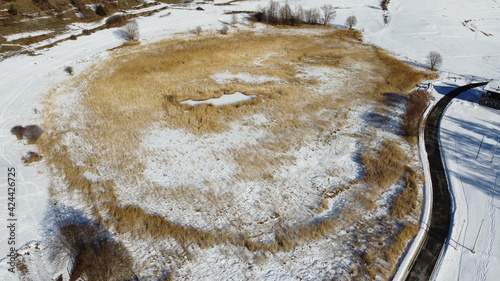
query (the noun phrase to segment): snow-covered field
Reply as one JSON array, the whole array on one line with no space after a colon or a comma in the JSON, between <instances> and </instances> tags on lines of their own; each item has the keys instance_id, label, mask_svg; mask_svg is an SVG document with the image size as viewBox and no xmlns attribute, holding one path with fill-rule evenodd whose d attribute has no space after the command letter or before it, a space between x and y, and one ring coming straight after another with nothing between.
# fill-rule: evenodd
<instances>
[{"instance_id":1,"label":"snow-covered field","mask_svg":"<svg viewBox=\"0 0 500 281\"><path fill-rule=\"evenodd\" d=\"M301 5L305 8L318 7L326 3L337 7L337 16L331 24L343 27L347 16L354 15L358 18L357 29L363 30L365 39L394 53L413 64L424 65L428 51L439 51L443 56L442 76L474 76L478 79L500 78L500 16L500 3L494 0L459 1L430 1L392 0L389 6L388 25L384 24L384 11L380 10L379 0L340 1L314 0L288 0L291 6ZM115 29L107 29L38 52L37 56L16 56L0 62L0 93L2 100L0 107L0 168L0 203L3 207L0 211L0 219L4 226L0 227L0 252L3 257L9 252L7 221L7 168L16 167L16 247L41 238L48 197L49 179L38 171L45 171L41 164L22 165L20 158L35 147L15 140L9 131L12 126L37 123L43 108L39 98L68 78L63 67L71 65L77 74L96 61L108 57L108 50L123 44ZM495 235L498 218L494 217L498 204L500 176L498 172L499 156L492 155L500 126L498 113L460 99L451 105L442 124L443 152L449 171L455 206L454 225L451 235L452 241L446 250L437 275L438 280L495 280L499 270L493 266L499 263L498 240ZM208 277L208 273L233 271L235 275L224 275L239 280L251 278L261 280L291 279L298 275L311 279L336 270L346 270L349 264L344 257L327 252L328 246L323 241L304 246L312 247L320 254L335 261L325 265L304 257L295 259L283 266L291 257L283 256L275 260L276 268L282 268L281 273L252 271L253 276L245 276L247 265L240 262L245 253L226 248L214 248L201 257L178 272L179 276L191 276L195 270L201 280ZM143 44L170 37L176 32L187 32L200 25L205 30L217 31L223 23L231 21L231 15L224 14L225 11L253 10L268 4L267 0L256 1L239 1L226 6L215 6L211 3L199 4L205 11L194 11L195 5L188 5L188 9L174 7L151 16L138 19ZM8 265L5 258L0 265L0 280L16 280L7 270ZM473 254L471 250L482 223L482 227ZM339 252L349 250L345 245L335 245ZM481 140L484 135L484 142L476 159ZM222 255L227 255L226 259L213 261ZM219 270L207 267L217 263ZM228 1L217 0L213 3L223 3ZM238 28L247 28L244 22ZM336 263L340 269L330 267ZM28 36L24 34L9 39ZM298 266L309 263L309 267Z\"/></svg>"},{"instance_id":2,"label":"snow-covered field","mask_svg":"<svg viewBox=\"0 0 500 281\"><path fill-rule=\"evenodd\" d=\"M500 264L500 244L498 227L500 223L500 217L496 214L500 205L500 111L478 105L479 96L485 93L479 89L472 89L462 94L448 106L442 120L440 134L443 158L448 175L452 197L452 224L450 241L446 246L443 259L440 261L435 280L498 280L498 264ZM446 93L446 86L452 87L456 85L450 84L437 86Z\"/></svg>"}]
</instances>

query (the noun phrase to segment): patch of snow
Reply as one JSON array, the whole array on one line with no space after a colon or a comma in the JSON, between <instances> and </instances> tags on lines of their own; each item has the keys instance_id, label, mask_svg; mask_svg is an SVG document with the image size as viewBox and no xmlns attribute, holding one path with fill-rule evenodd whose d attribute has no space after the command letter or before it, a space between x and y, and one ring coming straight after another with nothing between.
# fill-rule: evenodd
<instances>
[{"instance_id":1,"label":"patch of snow","mask_svg":"<svg viewBox=\"0 0 500 281\"><path fill-rule=\"evenodd\" d=\"M187 100L181 102L181 104L186 104L192 106L199 106L202 104L211 104L215 106L218 106L234 104L244 101L252 100L253 99L257 97L254 95L247 95L243 93L239 92L235 92L237 93L229 94L225 94L218 98L213 98L206 100L201 101Z\"/></svg>"},{"instance_id":2,"label":"patch of snow","mask_svg":"<svg viewBox=\"0 0 500 281\"><path fill-rule=\"evenodd\" d=\"M4 39L5 37L7 41L12 41L23 38L38 36L53 33L51 32L55 32L52 30L38 30L40 31L28 32L18 33L4 36Z\"/></svg>"},{"instance_id":3,"label":"patch of snow","mask_svg":"<svg viewBox=\"0 0 500 281\"><path fill-rule=\"evenodd\" d=\"M241 82L251 84L263 84L269 82L278 82L281 80L279 79L274 77L264 76L260 76L252 75L248 73L243 73L233 74L229 72L224 72L226 73L219 73L212 76L212 77L216 82L220 84L224 84L229 83L235 80Z\"/></svg>"}]
</instances>

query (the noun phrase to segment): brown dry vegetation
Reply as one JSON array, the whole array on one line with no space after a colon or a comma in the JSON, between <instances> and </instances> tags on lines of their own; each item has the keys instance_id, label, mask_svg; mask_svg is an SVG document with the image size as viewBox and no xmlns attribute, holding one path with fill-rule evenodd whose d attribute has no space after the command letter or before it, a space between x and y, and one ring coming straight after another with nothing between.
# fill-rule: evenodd
<instances>
[{"instance_id":1,"label":"brown dry vegetation","mask_svg":"<svg viewBox=\"0 0 500 281\"><path fill-rule=\"evenodd\" d=\"M399 179L400 179L409 160L405 153L398 145L395 141L384 141L381 148L363 155L361 160L366 170L365 181L373 186L385 188L395 183Z\"/></svg>"},{"instance_id":2,"label":"brown dry vegetation","mask_svg":"<svg viewBox=\"0 0 500 281\"><path fill-rule=\"evenodd\" d=\"M416 143L419 131L419 126L422 116L423 111L424 111L432 97L427 91L419 89L411 92L409 96L407 107L405 112L403 116L402 124L405 136L410 142Z\"/></svg>"},{"instance_id":3,"label":"brown dry vegetation","mask_svg":"<svg viewBox=\"0 0 500 281\"><path fill-rule=\"evenodd\" d=\"M403 191L394 201L391 207L391 215L397 218L397 219L401 219L413 211L417 205L418 193L418 186L416 177L416 173L410 168L408 166L404 176L406 186Z\"/></svg>"},{"instance_id":4,"label":"brown dry vegetation","mask_svg":"<svg viewBox=\"0 0 500 281\"><path fill-rule=\"evenodd\" d=\"M168 189L150 181L143 176L145 165L140 159L156 152L142 150L140 146L145 134L157 128L181 129L199 137L229 131L230 123L257 114L263 114L272 122L261 126L267 133L260 145L230 152L241 171L236 180L241 181L252 179L273 182L273 174L277 167L292 160L287 152L305 145L313 138L333 135L344 127L342 119L349 115L349 108L365 105L375 105L382 101L384 92L405 92L427 76L393 58L380 49L360 42L360 35L355 31L321 29L304 31L288 28L261 34L243 32L230 37L198 37L194 39L173 39L145 47L131 47L74 79L68 87L82 90L81 105L69 119L62 119L56 114L48 114L44 126L48 131L39 142L39 146L53 172L62 177L70 190L54 187L50 189L53 196L66 192L81 194L95 219L120 233L130 233L134 238L146 235L157 238L173 238L184 246L194 243L201 247L208 247L214 244L230 243L254 251L277 251L293 249L297 244L318 239L352 223L358 214L372 210L381 191L403 176L408 158L394 141L385 141L380 149L361 158L366 168L365 182L358 181L318 197L316 210L320 211L326 207L325 199L332 198L345 191L371 184L371 196L357 191L350 195L360 199L335 215L312 223L305 221L294 224L278 224L271 229L276 238L273 243L261 243L248 233L231 232L224 229L202 230L173 223L165 215L149 214L138 206L122 205L114 179L93 182L84 176L85 171L97 174L107 173L117 175L132 188L141 187L135 192L157 199L190 201L197 198L223 213L223 205L231 200L231 195L224 196L202 192L196 187ZM328 94L318 93L316 87L321 83L313 78L302 78L298 76L305 67L319 67L349 71L357 74L342 77L343 81L330 89ZM238 91L257 96L254 100L234 105L190 107L179 102L187 99L200 100L233 93ZM272 77L280 80L261 84L252 84L237 80L221 84L212 79L212 75L226 72ZM69 147L63 143L62 136L69 132L75 133L93 148ZM47 98L47 108L57 109L58 104L52 101L59 93L54 92ZM76 165L72 159L77 154L85 165ZM370 142L370 134L359 137ZM280 217L286 221L291 217Z\"/></svg>"}]
</instances>

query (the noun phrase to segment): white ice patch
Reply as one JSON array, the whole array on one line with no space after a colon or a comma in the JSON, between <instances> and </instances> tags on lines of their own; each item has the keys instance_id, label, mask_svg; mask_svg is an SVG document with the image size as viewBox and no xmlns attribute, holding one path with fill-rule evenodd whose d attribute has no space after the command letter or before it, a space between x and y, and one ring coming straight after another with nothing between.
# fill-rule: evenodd
<instances>
[{"instance_id":1,"label":"white ice patch","mask_svg":"<svg viewBox=\"0 0 500 281\"><path fill-rule=\"evenodd\" d=\"M214 79L217 83L222 84L229 83L235 81L235 80L241 82L251 84L263 84L269 82L278 82L281 80L278 78L274 77L264 76L252 75L248 73L243 73L233 74L229 72L224 72L226 73L220 73L213 75L212 74L212 79Z\"/></svg>"},{"instance_id":2,"label":"white ice patch","mask_svg":"<svg viewBox=\"0 0 500 281\"><path fill-rule=\"evenodd\" d=\"M187 104L191 106L199 106L202 104L211 104L215 106L219 106L231 104L235 104L240 102L250 100L255 98L257 96L253 95L247 95L243 93L239 92L237 92L233 94L223 95L218 98L214 98L206 100L201 101L187 100L181 102L181 104Z\"/></svg>"}]
</instances>

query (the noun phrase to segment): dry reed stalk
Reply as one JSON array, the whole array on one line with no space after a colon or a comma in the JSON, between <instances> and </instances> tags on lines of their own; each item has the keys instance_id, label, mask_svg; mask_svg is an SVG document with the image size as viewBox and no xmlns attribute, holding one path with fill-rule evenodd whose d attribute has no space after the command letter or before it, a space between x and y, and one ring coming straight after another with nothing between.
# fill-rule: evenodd
<instances>
[{"instance_id":1,"label":"dry reed stalk","mask_svg":"<svg viewBox=\"0 0 500 281\"><path fill-rule=\"evenodd\" d=\"M152 154L140 146L145 135L158 128L182 129L199 137L229 131L229 123L260 114L273 121L257 127L267 130L260 146L250 146L230 152L233 161L246 172L237 176L239 181L256 180L274 181L274 171L285 163L294 159L290 153L329 132L341 134L342 116L349 117L349 108L369 104L377 104L385 90L405 90L425 75L388 56L377 48L359 42L359 34L334 31L315 34L293 34L273 33L260 35L242 32L230 37L199 37L193 40L171 39L157 44L119 51L109 60L74 78L75 85L84 85L80 108L67 119L54 115L49 116L44 125L48 133L39 145L50 166L63 176L71 191L83 194L97 219L120 233L129 233L134 236L146 235L157 238L173 237L182 245L196 243L201 247L208 247L214 244L229 243L256 251L280 251L293 249L297 244L318 239L352 223L364 211L375 208L373 197L360 194L362 183L353 183L352 193L346 192L347 196L362 199L332 216L315 223L304 221L290 226L285 223L274 226L275 241L271 245L258 242L247 233L229 233L225 229L202 230L173 223L161 215L147 213L138 206L123 206L116 181L92 182L84 176L84 172L112 174L132 188L140 187L160 198L172 200L200 199L209 201L217 212L223 213L223 205L231 198L200 192L196 186L171 190L152 183L142 174L146 166L142 158ZM368 171L366 181L376 185L386 186L398 179L408 160L395 143L385 142L379 152L364 157ZM317 88L322 82L317 78L299 77L300 69L320 67L341 71L356 71L356 75L348 76L345 85L320 93ZM237 91L259 96L256 100L234 105L189 107L179 103L185 99L200 100L233 93ZM276 78L262 85L236 80L220 84L211 77L216 74L226 72L234 74L248 73L254 77L263 76ZM61 136L70 130L92 147L91 151L66 147ZM73 160L76 152L86 166L76 166ZM48 108L57 106L56 102L48 102ZM371 136L358 135L368 141ZM321 195L316 202L323 205ZM79 126L72 126L77 120Z\"/></svg>"}]
</instances>

